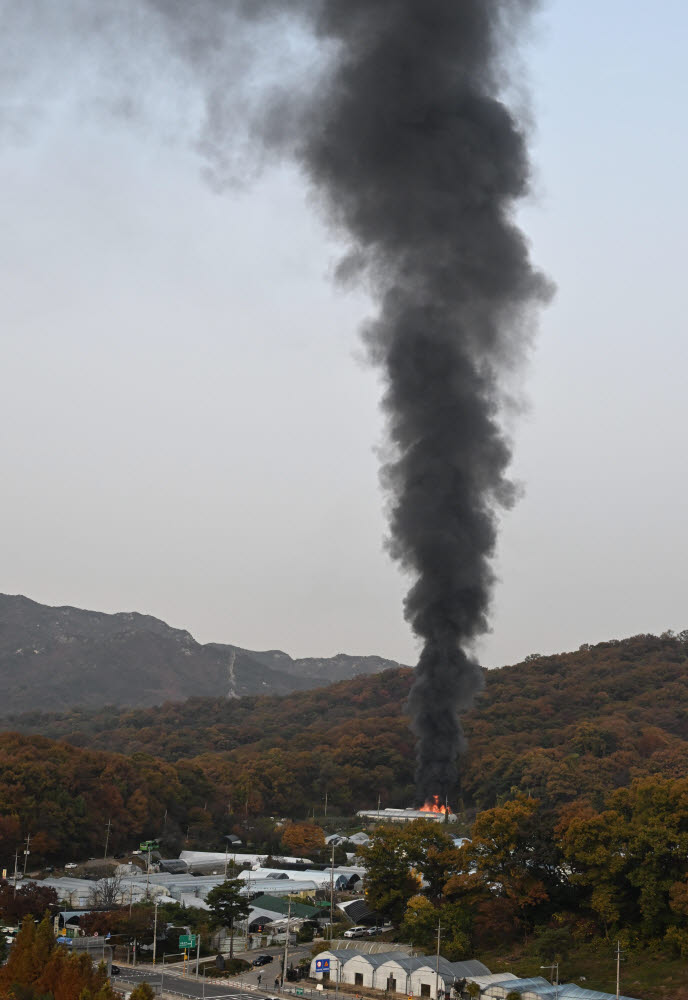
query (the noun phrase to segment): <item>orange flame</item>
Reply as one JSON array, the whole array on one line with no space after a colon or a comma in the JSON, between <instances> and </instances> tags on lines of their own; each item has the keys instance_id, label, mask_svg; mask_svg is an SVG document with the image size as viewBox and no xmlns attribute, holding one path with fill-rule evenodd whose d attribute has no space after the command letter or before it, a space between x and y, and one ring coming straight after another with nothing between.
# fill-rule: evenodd
<instances>
[{"instance_id":1,"label":"orange flame","mask_svg":"<svg viewBox=\"0 0 688 1000\"><path fill-rule=\"evenodd\" d=\"M449 809L444 805L440 804L439 795L434 795L432 798L427 800L423 806L421 806L419 811L424 812L429 812L439 814L449 813Z\"/></svg>"}]
</instances>

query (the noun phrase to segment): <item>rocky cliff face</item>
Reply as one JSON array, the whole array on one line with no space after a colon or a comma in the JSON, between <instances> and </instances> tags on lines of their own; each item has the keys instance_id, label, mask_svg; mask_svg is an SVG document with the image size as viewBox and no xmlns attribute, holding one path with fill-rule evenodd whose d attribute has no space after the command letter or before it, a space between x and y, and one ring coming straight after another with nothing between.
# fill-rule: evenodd
<instances>
[{"instance_id":1,"label":"rocky cliff face","mask_svg":"<svg viewBox=\"0 0 688 1000\"><path fill-rule=\"evenodd\" d=\"M363 673L375 673L399 664L374 656L355 657L342 654L329 658L296 660L280 650L256 652L225 644L200 644L186 631L172 628L161 620L136 613L107 614L68 607L47 607L22 596L0 595L0 696L2 715L39 709L58 710L76 705L96 707L104 704L149 706L197 695L237 697L257 693L281 694L316 687Z\"/></svg>"}]
</instances>

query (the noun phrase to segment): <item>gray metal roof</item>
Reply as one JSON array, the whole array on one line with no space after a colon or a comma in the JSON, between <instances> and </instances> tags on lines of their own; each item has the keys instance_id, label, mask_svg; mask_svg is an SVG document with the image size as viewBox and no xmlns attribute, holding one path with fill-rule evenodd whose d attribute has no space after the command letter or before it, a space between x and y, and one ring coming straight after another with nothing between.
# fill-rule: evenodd
<instances>
[{"instance_id":1,"label":"gray metal roof","mask_svg":"<svg viewBox=\"0 0 688 1000\"><path fill-rule=\"evenodd\" d=\"M493 984L492 985L496 987L501 987L508 990L520 993L529 992L545 992L552 986L547 980L540 976L524 979L515 979Z\"/></svg>"},{"instance_id":2,"label":"gray metal roof","mask_svg":"<svg viewBox=\"0 0 688 1000\"><path fill-rule=\"evenodd\" d=\"M391 959L399 961L399 952L361 953L349 952L349 958L352 959L355 957L362 958L373 968L377 968Z\"/></svg>"},{"instance_id":3,"label":"gray metal roof","mask_svg":"<svg viewBox=\"0 0 688 1000\"><path fill-rule=\"evenodd\" d=\"M570 998L581 998L581 1000L616 1000L616 995L598 991L586 989L576 984L572 983L570 984L564 984L559 986L559 996ZM635 998L620 996L619 1000L635 1000Z\"/></svg>"},{"instance_id":4,"label":"gray metal roof","mask_svg":"<svg viewBox=\"0 0 688 1000\"><path fill-rule=\"evenodd\" d=\"M433 956L424 956L413 959L416 964L412 967L412 971L428 968L434 973L437 969L444 979L459 977L454 968L454 963L451 963L446 959L440 956L439 961Z\"/></svg>"},{"instance_id":5,"label":"gray metal roof","mask_svg":"<svg viewBox=\"0 0 688 1000\"><path fill-rule=\"evenodd\" d=\"M490 975L490 971L482 962L475 960L466 960L468 961L450 963L452 969L457 978L467 978L477 976Z\"/></svg>"}]
</instances>

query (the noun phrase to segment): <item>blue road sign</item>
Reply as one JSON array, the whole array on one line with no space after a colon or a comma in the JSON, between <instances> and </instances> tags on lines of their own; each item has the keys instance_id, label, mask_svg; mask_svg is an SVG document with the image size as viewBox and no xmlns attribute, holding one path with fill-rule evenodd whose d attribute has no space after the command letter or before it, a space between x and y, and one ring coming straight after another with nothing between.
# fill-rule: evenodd
<instances>
[{"instance_id":1,"label":"blue road sign","mask_svg":"<svg viewBox=\"0 0 688 1000\"><path fill-rule=\"evenodd\" d=\"M316 970L321 972L325 971L329 971L330 963L329 959L316 959Z\"/></svg>"}]
</instances>

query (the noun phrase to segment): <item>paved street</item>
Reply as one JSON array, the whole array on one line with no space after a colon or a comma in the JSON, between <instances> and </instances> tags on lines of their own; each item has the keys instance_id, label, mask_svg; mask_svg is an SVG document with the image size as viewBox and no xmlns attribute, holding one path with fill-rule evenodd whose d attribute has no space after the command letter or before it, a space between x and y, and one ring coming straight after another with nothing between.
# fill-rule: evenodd
<instances>
[{"instance_id":1,"label":"paved street","mask_svg":"<svg viewBox=\"0 0 688 1000\"><path fill-rule=\"evenodd\" d=\"M250 992L233 987L231 981L219 984L208 982L202 979L197 980L193 977L183 977L176 973L169 973L166 969L163 978L160 970L121 967L121 974L113 978L113 982L120 990L126 985L134 986L146 980L158 992L162 981L163 992L173 996L189 998L210 998L216 1000L265 1000L256 992Z\"/></svg>"},{"instance_id":2,"label":"paved street","mask_svg":"<svg viewBox=\"0 0 688 1000\"><path fill-rule=\"evenodd\" d=\"M245 953L237 953L236 957L250 961L259 954L272 954L273 962L241 974L235 978L250 988L243 988L233 978L222 982L213 982L195 978L195 958L187 964L187 977L182 976L181 964L165 964L163 976L161 964L131 967L118 963L121 973L112 979L114 985L121 989L128 984L133 986L145 980L159 992L161 981L164 994L189 998L211 998L215 1000L260 1000L274 996L274 979L282 974L283 948L268 948ZM300 958L310 957L310 946L290 947L288 964L298 965Z\"/></svg>"}]
</instances>

